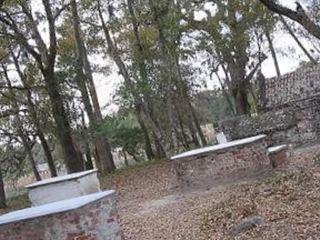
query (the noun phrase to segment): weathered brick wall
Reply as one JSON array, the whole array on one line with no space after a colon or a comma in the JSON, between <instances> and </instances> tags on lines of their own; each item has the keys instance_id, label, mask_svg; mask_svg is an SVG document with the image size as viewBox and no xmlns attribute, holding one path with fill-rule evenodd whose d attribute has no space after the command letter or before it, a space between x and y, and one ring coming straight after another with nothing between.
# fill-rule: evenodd
<instances>
[{"instance_id":1,"label":"weathered brick wall","mask_svg":"<svg viewBox=\"0 0 320 240\"><path fill-rule=\"evenodd\" d=\"M269 137L269 145L284 143L290 143L296 146L308 143L312 143L319 140L320 132L320 67L313 67L287 74L280 78L274 78L266 80L266 113L260 115L255 117L241 116L223 121L219 122L219 131L223 131L228 136L230 140L246 137L259 134L267 134Z\"/></svg>"},{"instance_id":2,"label":"weathered brick wall","mask_svg":"<svg viewBox=\"0 0 320 240\"><path fill-rule=\"evenodd\" d=\"M242 177L253 175L270 168L270 161L267 155L267 144L265 139L261 139L244 145L230 147L225 149L199 154L192 156L171 160L172 168L176 174L179 185L181 188L192 187L208 187L220 182L233 180Z\"/></svg>"},{"instance_id":3,"label":"weathered brick wall","mask_svg":"<svg viewBox=\"0 0 320 240\"><path fill-rule=\"evenodd\" d=\"M308 99L295 102L285 108L273 110L255 117L241 116L223 121L219 122L219 131L223 131L227 136L231 140L237 139L259 134L268 134L269 145L284 143L290 143L295 146L301 145L307 143L317 142L319 140L320 132L320 99L316 97Z\"/></svg>"},{"instance_id":4,"label":"weathered brick wall","mask_svg":"<svg viewBox=\"0 0 320 240\"><path fill-rule=\"evenodd\" d=\"M270 112L255 117L241 116L237 117L220 122L219 130L224 132L229 140L239 139L260 134L264 134L268 135L270 141L275 141L280 142L288 137L292 137L286 135L294 135L297 131L297 125L298 121L292 111L289 111L286 109L277 111ZM273 136L273 132L277 134L276 141ZM291 131L288 130L291 129Z\"/></svg>"},{"instance_id":5,"label":"weathered brick wall","mask_svg":"<svg viewBox=\"0 0 320 240\"><path fill-rule=\"evenodd\" d=\"M280 77L281 78L276 77L266 80L266 97L265 95L266 103L266 108L270 110L271 109L278 108L296 101L300 101L304 99L312 98L320 94L320 66L314 66L316 67L303 69L290 73L286 74Z\"/></svg>"},{"instance_id":6,"label":"weathered brick wall","mask_svg":"<svg viewBox=\"0 0 320 240\"><path fill-rule=\"evenodd\" d=\"M115 205L115 199L114 195L109 196L88 204L80 208L66 212L53 214L51 215L15 222L0 226L0 239L3 240L121 240L118 216Z\"/></svg>"}]
</instances>

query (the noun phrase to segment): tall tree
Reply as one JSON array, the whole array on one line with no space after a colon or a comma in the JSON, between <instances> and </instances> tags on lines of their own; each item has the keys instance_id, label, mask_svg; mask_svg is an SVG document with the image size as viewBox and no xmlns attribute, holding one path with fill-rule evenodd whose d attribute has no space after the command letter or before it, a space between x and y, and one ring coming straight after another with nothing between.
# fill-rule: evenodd
<instances>
[{"instance_id":1,"label":"tall tree","mask_svg":"<svg viewBox=\"0 0 320 240\"><path fill-rule=\"evenodd\" d=\"M8 74L7 69L3 64L2 67L3 73L5 78L9 93L9 97L10 97L13 110L14 110L15 113L16 111L15 120L17 127L18 134L22 141L24 147L27 154L27 157L30 163L31 168L33 172L34 176L37 181L41 181L41 177L38 171L34 157L33 158L32 148L28 135L26 134L24 129L24 125L19 114L20 111L15 92L14 92L12 84Z\"/></svg>"},{"instance_id":2,"label":"tall tree","mask_svg":"<svg viewBox=\"0 0 320 240\"><path fill-rule=\"evenodd\" d=\"M33 101L32 96L32 92L31 87L29 83L33 81L33 77L34 72L30 69L26 69L25 74L21 69L18 59L15 55L11 48L10 49L10 53L14 63L16 71L25 90L27 101L28 110L33 124L34 125L41 144L46 157L49 168L50 173L52 177L53 177L57 176L57 172L50 148L44 133L42 129L36 107Z\"/></svg>"},{"instance_id":3,"label":"tall tree","mask_svg":"<svg viewBox=\"0 0 320 240\"><path fill-rule=\"evenodd\" d=\"M102 116L93 80L92 72L90 64L88 58L86 47L83 40L81 32L80 19L79 17L77 4L75 0L72 0L71 3L73 23L77 56L77 69L78 73L77 76L77 80L82 96L83 101L90 121L91 126L91 131L94 135L97 151L99 155L100 164L103 171L113 171L115 168L111 151L107 138L96 134L95 130L94 130L98 123L102 121ZM87 89L89 89L91 96L91 100ZM92 108L91 102L94 103Z\"/></svg>"},{"instance_id":4,"label":"tall tree","mask_svg":"<svg viewBox=\"0 0 320 240\"><path fill-rule=\"evenodd\" d=\"M12 38L26 50L34 59L37 63L38 67L42 74L51 103L51 108L56 125L56 133L62 147L64 156L65 164L69 173L81 171L83 170L83 164L79 158L73 143L70 124L68 118L68 114L62 97L60 93L60 87L55 74L55 65L57 52L56 21L61 12L64 7L59 8L55 14L53 11L52 1L42 0L45 13L45 19L48 25L49 36L49 45L48 47L38 29L38 23L34 19L30 5L30 2L19 2L16 7L2 7L0 11L0 20L8 29L7 37ZM30 33L36 44L36 47L30 44L29 37L30 37ZM27 30L20 25L27 26Z\"/></svg>"},{"instance_id":5,"label":"tall tree","mask_svg":"<svg viewBox=\"0 0 320 240\"><path fill-rule=\"evenodd\" d=\"M223 2L215 1L215 6L217 7L217 11L213 13L208 10L206 20L196 21L193 18L193 14L188 20L193 28L201 30L210 34L208 41L213 41L210 52L218 59L220 64L229 80L228 87L234 100L237 114L249 114L251 110L249 99L250 93L252 96L252 90L251 82L256 72L265 58L258 52L254 52L252 37L252 32L262 26L257 23L266 21L266 16L263 11L261 4L250 1L229 0ZM246 71L249 67L250 71Z\"/></svg>"}]
</instances>

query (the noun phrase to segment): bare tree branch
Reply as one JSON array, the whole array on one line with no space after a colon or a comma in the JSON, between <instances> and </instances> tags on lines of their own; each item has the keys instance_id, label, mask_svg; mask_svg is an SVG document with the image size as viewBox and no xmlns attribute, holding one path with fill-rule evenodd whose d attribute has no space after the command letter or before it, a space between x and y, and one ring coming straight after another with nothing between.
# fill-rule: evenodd
<instances>
[{"instance_id":1,"label":"bare tree branch","mask_svg":"<svg viewBox=\"0 0 320 240\"><path fill-rule=\"evenodd\" d=\"M285 16L297 22L301 25L311 34L320 40L320 26L311 19L306 13L300 4L300 3L296 2L297 6L296 12L275 2L275 0L260 0L260 2L264 4L268 9L274 12Z\"/></svg>"}]
</instances>

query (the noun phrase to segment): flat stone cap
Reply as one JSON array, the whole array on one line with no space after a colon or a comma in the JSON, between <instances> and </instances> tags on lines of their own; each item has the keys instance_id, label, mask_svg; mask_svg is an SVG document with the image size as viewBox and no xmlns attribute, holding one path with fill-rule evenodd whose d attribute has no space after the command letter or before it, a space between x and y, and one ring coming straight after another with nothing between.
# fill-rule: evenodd
<instances>
[{"instance_id":1,"label":"flat stone cap","mask_svg":"<svg viewBox=\"0 0 320 240\"><path fill-rule=\"evenodd\" d=\"M266 138L266 135L262 134L263 135L259 135L252 137L236 140L225 143L207 147L202 148L189 151L179 154L170 158L173 160L188 157L197 155L205 153L212 152L220 150L227 149L232 147L239 146L247 144Z\"/></svg>"},{"instance_id":2,"label":"flat stone cap","mask_svg":"<svg viewBox=\"0 0 320 240\"><path fill-rule=\"evenodd\" d=\"M275 146L268 148L268 153L270 154L279 152L285 149L287 149L287 145L284 144L284 145Z\"/></svg>"},{"instance_id":3,"label":"flat stone cap","mask_svg":"<svg viewBox=\"0 0 320 240\"><path fill-rule=\"evenodd\" d=\"M51 178L36 182L32 184L27 185L24 187L28 188L32 188L37 187L54 183L66 181L73 180L84 176L89 175L98 171L99 170L95 169L93 170L86 171L75 173L69 174L62 176L55 177Z\"/></svg>"},{"instance_id":4,"label":"flat stone cap","mask_svg":"<svg viewBox=\"0 0 320 240\"><path fill-rule=\"evenodd\" d=\"M32 207L16 211L0 216L0 226L3 225L20 221L25 220L31 219L44 216L65 212L77 209L82 207L88 204L112 195L116 192L113 190L108 191L100 192L79 197L60 201L39 206L35 207Z\"/></svg>"}]
</instances>

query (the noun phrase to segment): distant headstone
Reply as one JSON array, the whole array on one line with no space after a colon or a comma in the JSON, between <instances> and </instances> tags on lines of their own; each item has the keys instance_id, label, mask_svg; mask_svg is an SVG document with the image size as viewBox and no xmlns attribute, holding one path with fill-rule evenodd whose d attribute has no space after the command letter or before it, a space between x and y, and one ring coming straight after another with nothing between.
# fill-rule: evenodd
<instances>
[{"instance_id":1,"label":"distant headstone","mask_svg":"<svg viewBox=\"0 0 320 240\"><path fill-rule=\"evenodd\" d=\"M220 133L218 133L216 137L217 140L219 144L223 144L228 142L226 137L224 133L222 132Z\"/></svg>"}]
</instances>

